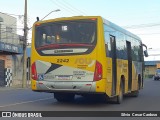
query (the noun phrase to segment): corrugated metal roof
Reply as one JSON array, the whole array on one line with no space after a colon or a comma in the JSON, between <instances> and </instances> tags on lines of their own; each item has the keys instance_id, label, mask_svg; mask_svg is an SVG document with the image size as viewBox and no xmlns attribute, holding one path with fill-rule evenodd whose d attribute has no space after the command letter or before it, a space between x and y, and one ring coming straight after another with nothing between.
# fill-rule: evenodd
<instances>
[{"instance_id":1,"label":"corrugated metal roof","mask_svg":"<svg viewBox=\"0 0 160 120\"><path fill-rule=\"evenodd\" d=\"M160 61L145 61L145 66L156 66L157 63L160 63Z\"/></svg>"}]
</instances>

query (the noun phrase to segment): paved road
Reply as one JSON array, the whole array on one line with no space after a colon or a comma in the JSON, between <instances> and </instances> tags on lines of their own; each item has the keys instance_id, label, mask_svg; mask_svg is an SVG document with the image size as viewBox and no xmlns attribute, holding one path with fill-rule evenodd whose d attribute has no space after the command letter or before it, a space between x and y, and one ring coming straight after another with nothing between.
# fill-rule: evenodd
<instances>
[{"instance_id":1,"label":"paved road","mask_svg":"<svg viewBox=\"0 0 160 120\"><path fill-rule=\"evenodd\" d=\"M145 85L144 89L140 91L139 97L136 98L132 97L125 97L125 98L122 104L118 105L118 104L95 102L96 101L89 101L84 98L80 96L76 96L76 98L74 102L70 103L62 103L58 102L53 98L53 94L51 93L43 93L33 92L29 89L22 89L4 90L0 89L0 111L160 111L160 81L154 81L150 79L146 79L144 85Z\"/></svg>"}]
</instances>

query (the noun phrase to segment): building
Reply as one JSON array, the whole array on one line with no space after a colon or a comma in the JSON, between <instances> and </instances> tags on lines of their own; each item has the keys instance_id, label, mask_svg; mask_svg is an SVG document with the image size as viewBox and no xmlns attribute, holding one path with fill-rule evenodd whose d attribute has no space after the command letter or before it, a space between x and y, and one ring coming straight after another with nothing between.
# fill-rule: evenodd
<instances>
[{"instance_id":1,"label":"building","mask_svg":"<svg viewBox=\"0 0 160 120\"><path fill-rule=\"evenodd\" d=\"M160 63L160 61L145 61L145 70L144 74L145 78L152 78L154 75L157 68L157 63Z\"/></svg>"},{"instance_id":2,"label":"building","mask_svg":"<svg viewBox=\"0 0 160 120\"><path fill-rule=\"evenodd\" d=\"M20 72L22 71L22 52L23 54L22 45L22 40L19 38L23 38L21 36L17 35L17 20L16 18L11 16L7 14L1 13L0 11L0 87L10 86L14 83L14 79L15 80L21 79L21 75L22 76Z\"/></svg>"}]
</instances>

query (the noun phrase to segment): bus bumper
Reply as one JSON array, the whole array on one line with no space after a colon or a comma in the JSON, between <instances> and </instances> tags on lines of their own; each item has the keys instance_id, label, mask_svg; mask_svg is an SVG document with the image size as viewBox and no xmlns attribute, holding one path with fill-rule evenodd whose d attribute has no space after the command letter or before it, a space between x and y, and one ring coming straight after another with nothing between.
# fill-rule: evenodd
<instances>
[{"instance_id":1,"label":"bus bumper","mask_svg":"<svg viewBox=\"0 0 160 120\"><path fill-rule=\"evenodd\" d=\"M33 82L32 83L32 89L33 91L46 92L70 92L77 93L88 92L86 93L90 92L92 93L96 92L96 82L90 81L92 82L76 82L64 81L66 82L62 81L64 82L60 81L61 82L57 81L55 82L51 81L53 82L47 81L35 81Z\"/></svg>"}]
</instances>

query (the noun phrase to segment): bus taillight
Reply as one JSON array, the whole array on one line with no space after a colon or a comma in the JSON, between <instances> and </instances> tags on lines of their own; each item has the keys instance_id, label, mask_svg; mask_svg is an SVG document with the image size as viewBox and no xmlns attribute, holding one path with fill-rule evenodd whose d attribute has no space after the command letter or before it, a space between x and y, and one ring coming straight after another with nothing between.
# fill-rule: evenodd
<instances>
[{"instance_id":1,"label":"bus taillight","mask_svg":"<svg viewBox=\"0 0 160 120\"><path fill-rule=\"evenodd\" d=\"M34 62L31 67L32 75L32 79L37 80L38 79L37 75L36 66L35 62Z\"/></svg>"},{"instance_id":2,"label":"bus taillight","mask_svg":"<svg viewBox=\"0 0 160 120\"><path fill-rule=\"evenodd\" d=\"M94 76L94 81L97 81L102 79L102 64L97 61L96 62Z\"/></svg>"}]
</instances>

